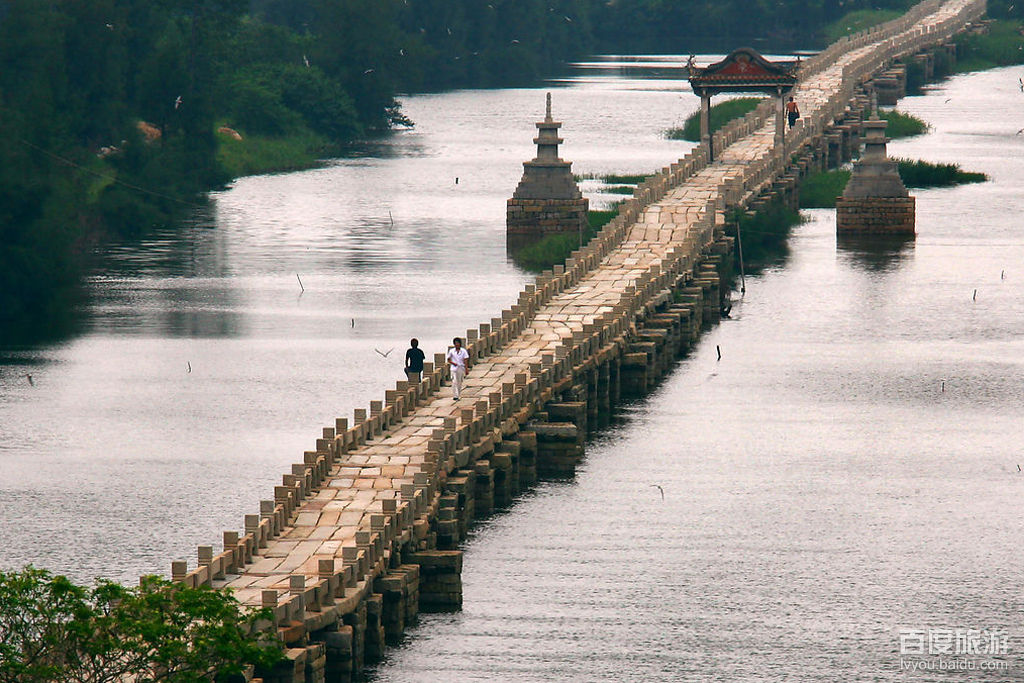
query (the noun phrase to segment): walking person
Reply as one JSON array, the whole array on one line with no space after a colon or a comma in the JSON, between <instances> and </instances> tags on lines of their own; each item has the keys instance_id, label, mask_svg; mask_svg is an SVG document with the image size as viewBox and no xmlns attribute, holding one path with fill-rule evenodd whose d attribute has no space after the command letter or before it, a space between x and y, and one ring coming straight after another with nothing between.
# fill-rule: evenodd
<instances>
[{"instance_id":1,"label":"walking person","mask_svg":"<svg viewBox=\"0 0 1024 683\"><path fill-rule=\"evenodd\" d=\"M789 128L793 128L797 120L800 116L799 108L793 96L790 96L789 100L786 104L786 108L788 117Z\"/></svg>"},{"instance_id":2,"label":"walking person","mask_svg":"<svg viewBox=\"0 0 1024 683\"><path fill-rule=\"evenodd\" d=\"M449 349L446 357L451 373L453 392L453 400L459 400L465 375L468 369L469 359L469 354L462 346L462 339L456 336L453 340L453 348Z\"/></svg>"},{"instance_id":3,"label":"walking person","mask_svg":"<svg viewBox=\"0 0 1024 683\"><path fill-rule=\"evenodd\" d=\"M405 358L405 371L409 381L412 383L418 383L421 379L421 372L422 374L425 356L424 352L418 348L418 339L414 338L410 340L410 348L407 350Z\"/></svg>"}]
</instances>

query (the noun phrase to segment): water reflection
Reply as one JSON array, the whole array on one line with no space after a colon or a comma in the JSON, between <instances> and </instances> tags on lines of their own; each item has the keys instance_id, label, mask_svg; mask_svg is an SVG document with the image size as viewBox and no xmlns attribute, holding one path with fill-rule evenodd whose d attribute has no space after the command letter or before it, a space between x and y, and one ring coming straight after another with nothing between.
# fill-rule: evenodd
<instances>
[{"instance_id":1,"label":"water reflection","mask_svg":"<svg viewBox=\"0 0 1024 683\"><path fill-rule=\"evenodd\" d=\"M838 254L852 264L869 272L886 272L898 268L901 263L913 257L915 238L911 236L887 235L851 235L837 234L836 239L836 246Z\"/></svg>"}]
</instances>

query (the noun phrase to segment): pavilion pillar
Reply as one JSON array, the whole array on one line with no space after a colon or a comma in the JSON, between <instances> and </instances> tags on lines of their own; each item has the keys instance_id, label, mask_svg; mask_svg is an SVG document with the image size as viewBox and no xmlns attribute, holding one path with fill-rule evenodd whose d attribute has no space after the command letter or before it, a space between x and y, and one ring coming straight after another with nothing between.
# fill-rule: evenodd
<instances>
[{"instance_id":1,"label":"pavilion pillar","mask_svg":"<svg viewBox=\"0 0 1024 683\"><path fill-rule=\"evenodd\" d=\"M775 148L784 154L786 117L785 106L785 95L783 90L779 89L776 101L775 130Z\"/></svg>"},{"instance_id":2,"label":"pavilion pillar","mask_svg":"<svg viewBox=\"0 0 1024 683\"><path fill-rule=\"evenodd\" d=\"M700 144L705 147L708 153L708 160L713 161L713 152L711 148L710 121L710 95L706 93L701 94L701 105L699 121L700 121Z\"/></svg>"}]
</instances>

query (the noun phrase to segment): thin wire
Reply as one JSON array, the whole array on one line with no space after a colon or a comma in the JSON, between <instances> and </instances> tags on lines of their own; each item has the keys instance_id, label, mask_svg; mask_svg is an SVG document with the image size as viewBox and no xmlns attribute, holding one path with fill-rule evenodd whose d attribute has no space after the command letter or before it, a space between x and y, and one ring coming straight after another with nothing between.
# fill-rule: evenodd
<instances>
[{"instance_id":1,"label":"thin wire","mask_svg":"<svg viewBox=\"0 0 1024 683\"><path fill-rule=\"evenodd\" d=\"M202 208L202 205L126 182L115 176L106 175L92 170L72 160L50 151L21 138L14 138L17 142L36 150L50 157L98 178L110 181L136 191L173 201L192 208Z\"/></svg>"}]
</instances>

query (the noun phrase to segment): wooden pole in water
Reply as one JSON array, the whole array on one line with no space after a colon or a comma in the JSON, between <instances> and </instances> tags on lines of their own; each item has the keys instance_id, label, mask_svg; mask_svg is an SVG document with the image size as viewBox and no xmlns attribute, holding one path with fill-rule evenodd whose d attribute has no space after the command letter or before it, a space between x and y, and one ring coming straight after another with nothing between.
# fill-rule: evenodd
<instances>
[{"instance_id":1,"label":"wooden pole in water","mask_svg":"<svg viewBox=\"0 0 1024 683\"><path fill-rule=\"evenodd\" d=\"M736 222L737 243L741 280L741 294L745 294L745 277L742 245L741 230L741 222L738 218Z\"/></svg>"}]
</instances>

